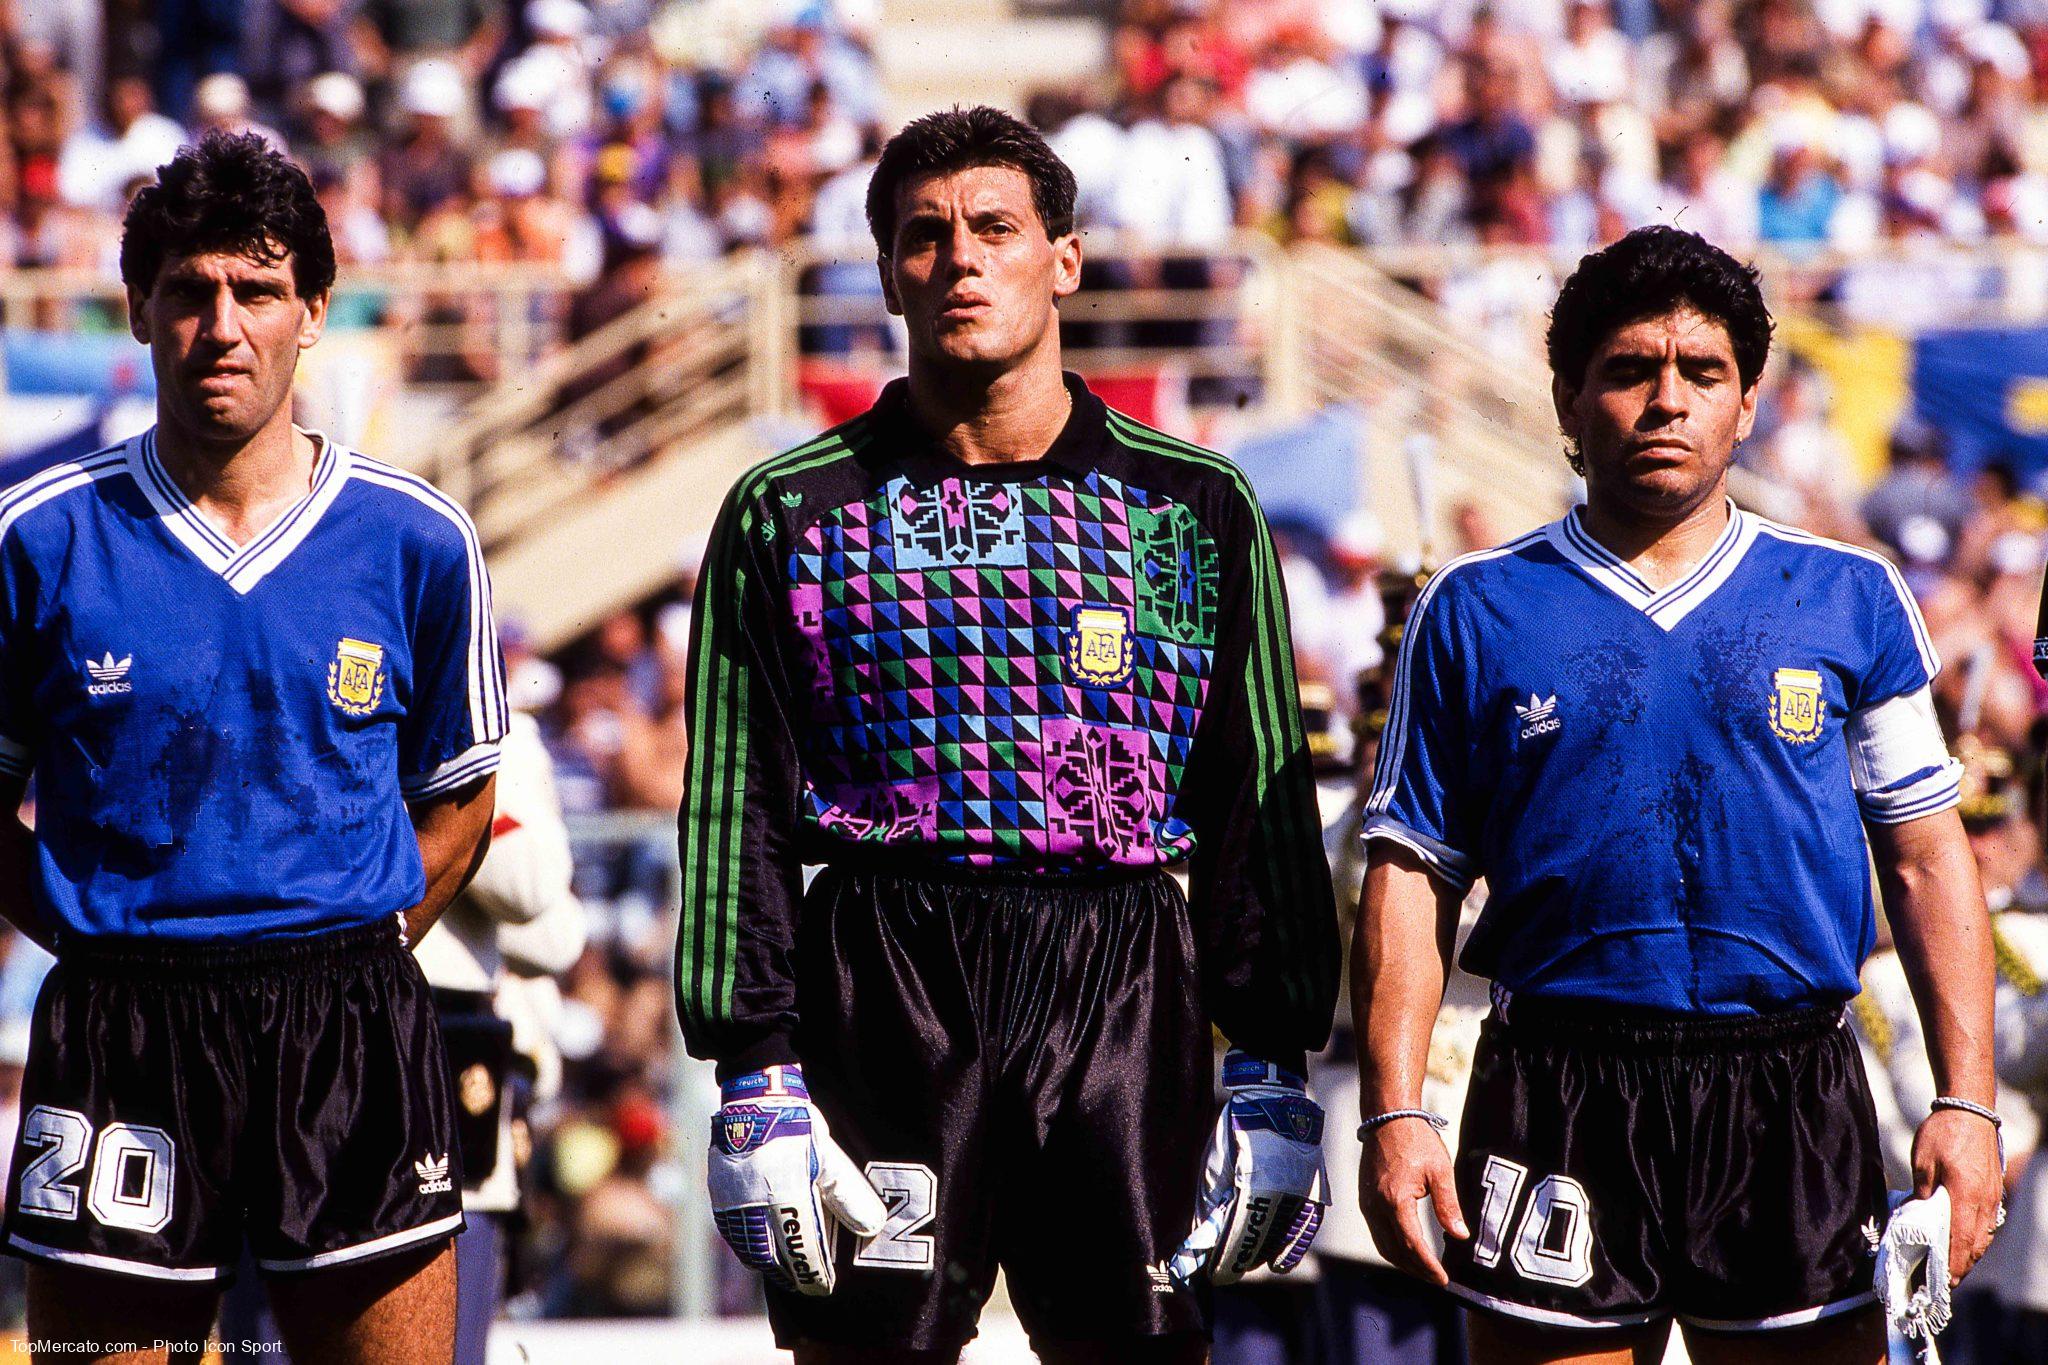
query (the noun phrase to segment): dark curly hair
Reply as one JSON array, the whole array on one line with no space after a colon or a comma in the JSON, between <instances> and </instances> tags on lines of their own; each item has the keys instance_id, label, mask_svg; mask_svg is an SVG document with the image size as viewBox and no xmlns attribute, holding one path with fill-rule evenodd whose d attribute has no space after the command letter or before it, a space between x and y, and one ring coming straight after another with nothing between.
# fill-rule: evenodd
<instances>
[{"instance_id":1,"label":"dark curly hair","mask_svg":"<svg viewBox=\"0 0 2048 1365\"><path fill-rule=\"evenodd\" d=\"M1639 227L1602 250L1586 255L1563 285L1552 311L1546 341L1551 373L1577 390L1595 351L1618 327L1686 305L1721 323L1728 333L1744 390L1754 386L1766 366L1774 323L1761 295L1758 272L1694 233L1667 226Z\"/></svg>"},{"instance_id":2,"label":"dark curly hair","mask_svg":"<svg viewBox=\"0 0 2048 1365\"><path fill-rule=\"evenodd\" d=\"M937 111L911 122L886 143L868 187L865 212L881 256L891 256L896 229L896 194L900 187L917 177L984 166L1006 166L1022 172L1031 180L1035 207L1050 241L1073 231L1077 187L1073 173L1032 126L1008 113L987 105Z\"/></svg>"},{"instance_id":3,"label":"dark curly hair","mask_svg":"<svg viewBox=\"0 0 2048 1365\"><path fill-rule=\"evenodd\" d=\"M183 147L131 201L123 225L120 260L122 281L140 296L149 295L166 260L213 252L232 252L267 265L290 259L297 295L308 299L329 291L335 279L336 261L326 216L307 174L255 133L233 135L215 131L193 146Z\"/></svg>"}]
</instances>

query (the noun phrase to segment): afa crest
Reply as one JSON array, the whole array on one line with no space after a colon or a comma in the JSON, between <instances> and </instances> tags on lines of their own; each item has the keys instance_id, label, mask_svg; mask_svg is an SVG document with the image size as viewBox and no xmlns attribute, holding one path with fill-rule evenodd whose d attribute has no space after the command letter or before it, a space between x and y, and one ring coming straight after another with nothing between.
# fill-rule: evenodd
<instances>
[{"instance_id":1,"label":"afa crest","mask_svg":"<svg viewBox=\"0 0 2048 1365\"><path fill-rule=\"evenodd\" d=\"M1792 744L1810 743L1821 736L1827 703L1822 690L1822 678L1817 670L1781 668L1774 672L1774 689L1769 702L1770 727L1779 737Z\"/></svg>"},{"instance_id":2,"label":"afa crest","mask_svg":"<svg viewBox=\"0 0 2048 1365\"><path fill-rule=\"evenodd\" d=\"M380 702L385 683L385 674L382 664L384 650L381 645L344 637L338 644L336 658L329 664L327 691L330 701L347 715L360 717L372 714Z\"/></svg>"},{"instance_id":3,"label":"afa crest","mask_svg":"<svg viewBox=\"0 0 2048 1365\"><path fill-rule=\"evenodd\" d=\"M1077 609L1066 640L1066 661L1074 679L1086 686L1109 687L1123 683L1131 677L1133 670L1134 648L1129 617L1122 608L1081 607Z\"/></svg>"}]
</instances>

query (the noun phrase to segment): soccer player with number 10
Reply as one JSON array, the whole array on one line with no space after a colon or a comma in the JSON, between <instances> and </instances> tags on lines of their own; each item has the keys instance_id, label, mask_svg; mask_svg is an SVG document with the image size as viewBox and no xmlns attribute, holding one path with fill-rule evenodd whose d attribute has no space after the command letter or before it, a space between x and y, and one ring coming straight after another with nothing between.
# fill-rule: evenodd
<instances>
[{"instance_id":1,"label":"soccer player with number 10","mask_svg":"<svg viewBox=\"0 0 2048 1365\"><path fill-rule=\"evenodd\" d=\"M1364 1112L1361 1205L1384 1254L1467 1299L1475 1362L1656 1360L1675 1318L1698 1365L1877 1365L1887 1351L1872 1263L1888 1214L1872 1102L1844 1013L1875 935L1869 855L1922 1018L1939 1094L1914 1143L1915 1229L1946 1201L1949 1270L1960 1278L1989 1243L2001 1190L1991 1044L1991 932L1929 687L1939 663L1899 573L1877 555L1773 524L1729 502L1726 470L1751 425L1772 327L1754 273L1690 232L1649 227L1585 259L1559 295L1548 335L1555 407L1588 501L1559 522L1444 567L1419 598L1403 643L1364 831L1371 851L1352 969ZM1491 891L1460 964L1494 983L1454 1165L1419 1097L1458 906L1481 875ZM1440 1260L1422 1233L1420 1200L1450 1236Z\"/></svg>"}]
</instances>

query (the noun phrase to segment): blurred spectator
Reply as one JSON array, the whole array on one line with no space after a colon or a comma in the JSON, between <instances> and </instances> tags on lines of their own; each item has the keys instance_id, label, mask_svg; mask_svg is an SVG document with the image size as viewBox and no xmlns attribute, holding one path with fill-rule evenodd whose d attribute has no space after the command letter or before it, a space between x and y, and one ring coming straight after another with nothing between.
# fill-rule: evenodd
<instances>
[{"instance_id":1,"label":"blurred spectator","mask_svg":"<svg viewBox=\"0 0 2048 1365\"><path fill-rule=\"evenodd\" d=\"M124 207L127 188L137 180L153 177L157 168L171 160L186 139L184 130L173 120L157 112L149 84L138 76L118 78L109 88L107 125L103 128L82 123L66 137L57 166L59 189L66 204L113 213Z\"/></svg>"},{"instance_id":2,"label":"blurred spectator","mask_svg":"<svg viewBox=\"0 0 2048 1365\"><path fill-rule=\"evenodd\" d=\"M462 72L447 60L434 59L418 63L406 75L398 102L406 121L405 132L385 150L380 167L385 214L402 233L416 227L428 214L464 192L470 183L473 164L456 139L456 123L465 101Z\"/></svg>"},{"instance_id":3,"label":"blurred spectator","mask_svg":"<svg viewBox=\"0 0 2048 1365\"><path fill-rule=\"evenodd\" d=\"M193 98L193 138L215 131L231 134L255 133L282 151L290 151L289 142L282 133L253 118L249 87L240 75L230 72L217 72L203 78L196 86Z\"/></svg>"}]
</instances>

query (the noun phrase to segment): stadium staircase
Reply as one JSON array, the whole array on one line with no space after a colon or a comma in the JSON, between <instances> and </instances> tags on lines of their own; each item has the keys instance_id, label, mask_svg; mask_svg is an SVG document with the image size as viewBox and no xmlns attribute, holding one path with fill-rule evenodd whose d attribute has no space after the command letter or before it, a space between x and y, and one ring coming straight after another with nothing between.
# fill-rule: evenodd
<instances>
[{"instance_id":1,"label":"stadium staircase","mask_svg":"<svg viewBox=\"0 0 2048 1365\"><path fill-rule=\"evenodd\" d=\"M758 415L787 410L786 366L777 350L782 292L768 262L738 259L722 269L703 271L480 396L437 441L428 477L471 509L490 562L499 615L520 622L539 650L553 649L676 580L707 536L722 494L745 468L769 453L751 422Z\"/></svg>"},{"instance_id":2,"label":"stadium staircase","mask_svg":"<svg viewBox=\"0 0 2048 1365\"><path fill-rule=\"evenodd\" d=\"M1415 552L1424 564L1441 563L1449 510L1462 502L1478 503L1500 530L1513 535L1555 518L1570 504L1570 474L1561 456L1542 358L1533 354L1502 356L1464 336L1436 304L1382 272L1360 253L1313 245L1292 251L1281 333L1301 348L1297 362L1285 368L1299 388L1285 395L1289 406L1312 408L1340 401L1356 405L1366 420L1367 487L1380 491L1374 505L1394 546Z\"/></svg>"}]
</instances>

